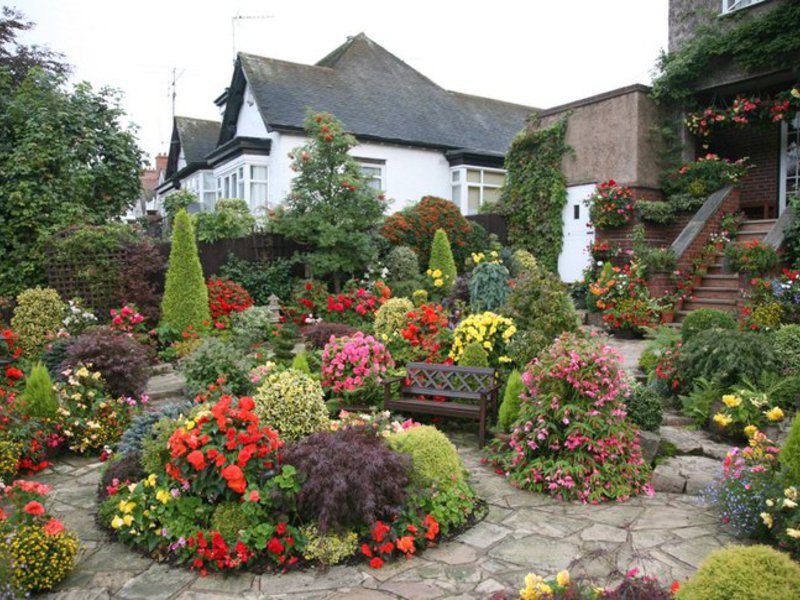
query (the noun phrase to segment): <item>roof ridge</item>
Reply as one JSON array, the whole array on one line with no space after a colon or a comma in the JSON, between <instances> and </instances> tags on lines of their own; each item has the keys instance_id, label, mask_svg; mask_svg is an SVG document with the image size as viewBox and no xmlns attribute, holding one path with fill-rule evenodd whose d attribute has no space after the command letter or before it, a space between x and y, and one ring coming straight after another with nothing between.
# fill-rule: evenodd
<instances>
[{"instance_id":1,"label":"roof ridge","mask_svg":"<svg viewBox=\"0 0 800 600\"><path fill-rule=\"evenodd\" d=\"M450 94L487 101L495 102L495 103L522 108L535 110L539 110L539 109L530 105L517 103L518 102L512 102L486 96L482 96L453 90L445 90Z\"/></svg>"},{"instance_id":2,"label":"roof ridge","mask_svg":"<svg viewBox=\"0 0 800 600\"><path fill-rule=\"evenodd\" d=\"M262 61L266 61L285 64L295 66L307 68L318 68L328 70L328 71L332 70L331 68L317 64L313 64L301 63L293 61L249 53L243 52L238 52L238 57L245 57Z\"/></svg>"},{"instance_id":3,"label":"roof ridge","mask_svg":"<svg viewBox=\"0 0 800 600\"><path fill-rule=\"evenodd\" d=\"M176 120L180 119L184 120L199 121L208 123L212 124L221 125L221 121L196 117L192 117L184 115L174 115Z\"/></svg>"}]
</instances>

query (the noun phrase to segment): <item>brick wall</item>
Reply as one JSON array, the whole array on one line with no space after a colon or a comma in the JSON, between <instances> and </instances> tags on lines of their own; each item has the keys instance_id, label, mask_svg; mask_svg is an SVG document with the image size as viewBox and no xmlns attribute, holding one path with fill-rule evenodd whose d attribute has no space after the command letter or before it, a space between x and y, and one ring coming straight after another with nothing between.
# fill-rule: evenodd
<instances>
[{"instance_id":1,"label":"brick wall","mask_svg":"<svg viewBox=\"0 0 800 600\"><path fill-rule=\"evenodd\" d=\"M715 132L709 151L733 160L748 156L753 167L746 177L741 188L741 207L753 218L772 218L776 216L779 191L780 149L780 124L770 124L761 126L752 126L741 129L725 129Z\"/></svg>"}]
</instances>

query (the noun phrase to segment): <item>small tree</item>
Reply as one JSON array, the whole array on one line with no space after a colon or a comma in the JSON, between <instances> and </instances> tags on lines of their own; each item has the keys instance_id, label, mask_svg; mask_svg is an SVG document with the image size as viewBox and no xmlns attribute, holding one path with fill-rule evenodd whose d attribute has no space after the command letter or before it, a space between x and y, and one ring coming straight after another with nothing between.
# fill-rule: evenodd
<instances>
[{"instance_id":1,"label":"small tree","mask_svg":"<svg viewBox=\"0 0 800 600\"><path fill-rule=\"evenodd\" d=\"M446 296L451 292L457 277L457 271L450 244L447 234L443 229L438 229L435 233L431 248L429 270L434 273L440 271L442 276L435 278L443 280L442 291Z\"/></svg>"},{"instance_id":2,"label":"small tree","mask_svg":"<svg viewBox=\"0 0 800 600\"><path fill-rule=\"evenodd\" d=\"M21 409L24 414L31 417L54 418L58 409L58 400L54 390L52 380L45 366L41 362L37 362L32 369L25 381L25 388L22 397Z\"/></svg>"},{"instance_id":3,"label":"small tree","mask_svg":"<svg viewBox=\"0 0 800 600\"><path fill-rule=\"evenodd\" d=\"M292 167L298 174L292 182L292 188L286 202L288 209L278 221L277 230L297 242L311 246L308 251L296 253L295 259L308 265L316 276L333 276L335 290L339 290L343 275L361 274L377 255L376 229L384 209L383 196L368 186L361 176L358 165L347 152L358 143L353 136L345 134L341 123L334 116L324 113L310 113L305 122L305 128L310 142L289 154L293 160Z\"/></svg>"},{"instance_id":4,"label":"small tree","mask_svg":"<svg viewBox=\"0 0 800 600\"><path fill-rule=\"evenodd\" d=\"M161 326L166 325L183 332L190 324L196 329L201 329L204 322L210 322L208 294L199 258L193 230L189 216L183 208L175 216L172 237L172 241L162 307Z\"/></svg>"}]
</instances>

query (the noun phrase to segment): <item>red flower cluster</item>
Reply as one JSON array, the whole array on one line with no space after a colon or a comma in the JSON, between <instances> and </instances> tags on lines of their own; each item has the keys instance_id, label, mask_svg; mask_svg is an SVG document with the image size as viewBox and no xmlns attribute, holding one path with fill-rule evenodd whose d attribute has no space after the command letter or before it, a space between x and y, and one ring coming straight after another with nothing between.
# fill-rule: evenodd
<instances>
[{"instance_id":1,"label":"red flower cluster","mask_svg":"<svg viewBox=\"0 0 800 600\"><path fill-rule=\"evenodd\" d=\"M192 562L192 569L199 569L200 574L204 576L211 570L222 571L226 569L234 569L247 564L255 555L241 540L237 540L232 549L219 532L214 531L209 534L199 530L195 536L189 537L187 544L189 548L194 548L197 556Z\"/></svg>"},{"instance_id":2,"label":"red flower cluster","mask_svg":"<svg viewBox=\"0 0 800 600\"><path fill-rule=\"evenodd\" d=\"M127 304L120 309L111 309L110 312L111 321L110 328L115 331L132 334L137 333L142 334L146 334L144 322L144 318L139 312L135 305Z\"/></svg>"},{"instance_id":3,"label":"red flower cluster","mask_svg":"<svg viewBox=\"0 0 800 600\"><path fill-rule=\"evenodd\" d=\"M348 283L342 293L328 296L325 308L328 314L323 314L324 320L330 322L337 322L355 325L359 325L366 319L370 319L391 296L391 290L385 283L379 280L374 284L374 292L354 281Z\"/></svg>"},{"instance_id":4,"label":"red flower cluster","mask_svg":"<svg viewBox=\"0 0 800 600\"><path fill-rule=\"evenodd\" d=\"M434 363L444 363L447 359L448 349L443 342L443 336L450 331L447 329L448 321L447 314L441 305L432 303L422 305L417 309L407 314L406 327L400 331L402 338L406 340L412 348L413 360Z\"/></svg>"},{"instance_id":5,"label":"red flower cluster","mask_svg":"<svg viewBox=\"0 0 800 600\"><path fill-rule=\"evenodd\" d=\"M302 325L308 322L309 318L319 314L322 306L328 294L327 287L323 282L309 280L302 283L295 292L293 304L284 308L288 318L297 324Z\"/></svg>"},{"instance_id":6,"label":"red flower cluster","mask_svg":"<svg viewBox=\"0 0 800 600\"><path fill-rule=\"evenodd\" d=\"M591 224L600 229L620 226L630 222L634 214L634 199L630 187L619 185L612 179L597 185L594 192L586 201L590 209Z\"/></svg>"},{"instance_id":7,"label":"red flower cluster","mask_svg":"<svg viewBox=\"0 0 800 600\"><path fill-rule=\"evenodd\" d=\"M370 542L361 543L360 550L363 555L370 559L369 566L374 569L380 569L396 550L403 553L410 560L419 544L423 547L434 540L439 533L439 525L435 518L429 514L422 520L421 524L417 521L419 527L413 523L409 524L401 531L394 531L391 526L377 520L372 529ZM420 539L419 532L420 527L425 531Z\"/></svg>"},{"instance_id":8,"label":"red flower cluster","mask_svg":"<svg viewBox=\"0 0 800 600\"><path fill-rule=\"evenodd\" d=\"M256 482L259 476L275 467L277 450L283 445L275 431L267 427L260 427L258 417L253 413L254 403L250 397L243 397L236 401L226 394L213 406L209 413L203 414L194 421L189 421L175 431L169 439L171 461L166 466L167 473L174 479L191 484L193 493L213 498L231 495L231 491L238 496L244 494L249 482Z\"/></svg>"},{"instance_id":9,"label":"red flower cluster","mask_svg":"<svg viewBox=\"0 0 800 600\"><path fill-rule=\"evenodd\" d=\"M209 306L212 318L216 320L223 319L228 316L233 312L241 312L253 305L253 300L246 290L231 280L210 278L207 283L209 299Z\"/></svg>"}]
</instances>

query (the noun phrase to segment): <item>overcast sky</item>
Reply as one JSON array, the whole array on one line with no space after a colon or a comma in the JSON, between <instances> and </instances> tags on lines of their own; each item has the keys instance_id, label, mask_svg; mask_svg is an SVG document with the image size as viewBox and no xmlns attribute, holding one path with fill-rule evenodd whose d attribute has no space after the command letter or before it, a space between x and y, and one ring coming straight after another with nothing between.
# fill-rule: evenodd
<instances>
[{"instance_id":1,"label":"overcast sky","mask_svg":"<svg viewBox=\"0 0 800 600\"><path fill-rule=\"evenodd\" d=\"M361 32L446 89L546 108L637 82L648 83L660 49L667 47L667 0L503 0L483 1L423 0L381 1L345 0L326 1L246 0L142 0L112 3L107 0L1 0L5 4L18 7L37 27L22 39L29 43L45 44L63 53L74 68L74 79L119 88L124 94L124 106L132 122L139 126L140 145L148 157L168 148L172 116L170 84L174 67L177 74L176 114L217 120L218 113L213 101L230 82L234 52L233 29L237 50L312 65L352 35ZM391 81L377 81L381 85L391 94ZM234 16L262 18L232 20Z\"/></svg>"}]
</instances>

